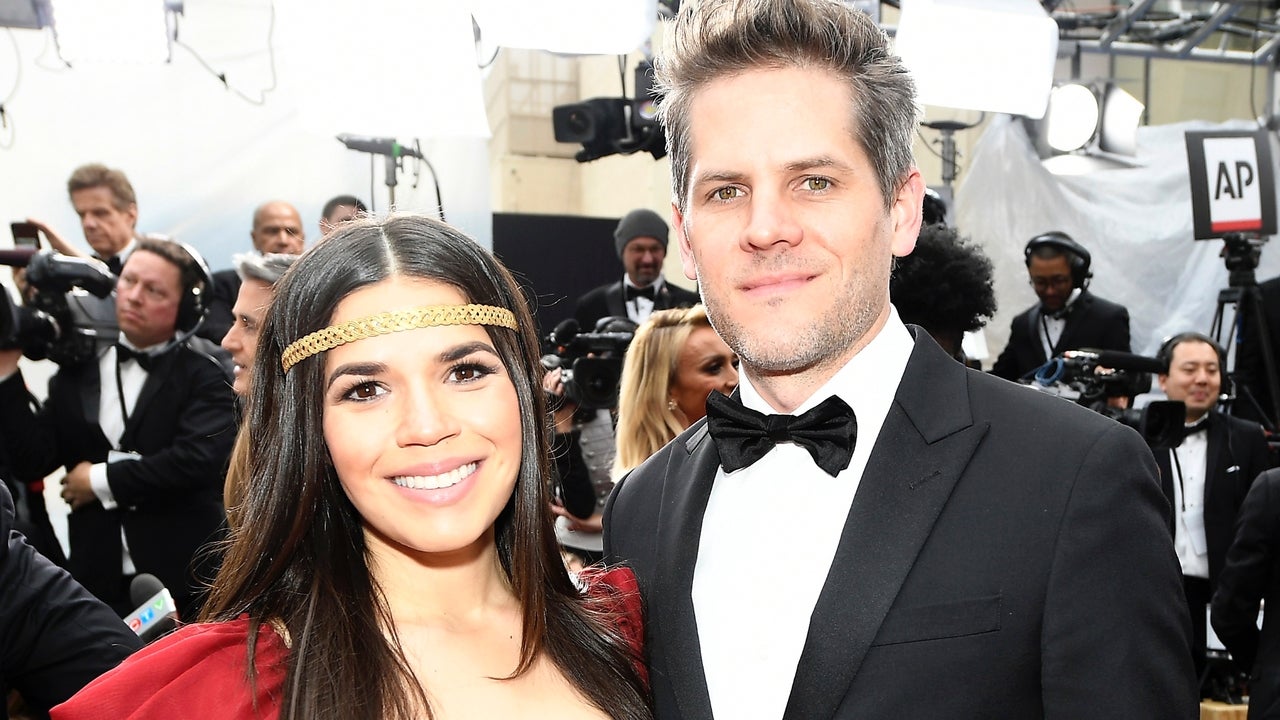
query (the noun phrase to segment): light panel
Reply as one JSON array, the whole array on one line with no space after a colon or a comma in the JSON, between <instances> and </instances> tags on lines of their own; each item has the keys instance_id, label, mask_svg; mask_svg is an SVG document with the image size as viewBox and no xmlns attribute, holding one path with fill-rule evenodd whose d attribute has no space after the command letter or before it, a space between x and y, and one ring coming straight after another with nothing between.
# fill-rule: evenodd
<instances>
[{"instance_id":1,"label":"light panel","mask_svg":"<svg viewBox=\"0 0 1280 720\"><path fill-rule=\"evenodd\" d=\"M60 56L69 63L97 62L161 63L169 58L169 34L166 17L166 3L162 0L53 0L53 18Z\"/></svg>"},{"instance_id":2,"label":"light panel","mask_svg":"<svg viewBox=\"0 0 1280 720\"><path fill-rule=\"evenodd\" d=\"M1045 119L1047 126L1047 141L1050 147L1061 152L1069 152L1085 146L1093 137L1098 128L1100 110L1098 99L1091 88L1078 84L1068 84L1053 88Z\"/></svg>"},{"instance_id":3,"label":"light panel","mask_svg":"<svg viewBox=\"0 0 1280 720\"><path fill-rule=\"evenodd\" d=\"M926 105L1014 114L1037 119L1044 115L1052 83L1058 43L1058 27L1037 0L903 0L894 47L916 79L920 101Z\"/></svg>"}]
</instances>

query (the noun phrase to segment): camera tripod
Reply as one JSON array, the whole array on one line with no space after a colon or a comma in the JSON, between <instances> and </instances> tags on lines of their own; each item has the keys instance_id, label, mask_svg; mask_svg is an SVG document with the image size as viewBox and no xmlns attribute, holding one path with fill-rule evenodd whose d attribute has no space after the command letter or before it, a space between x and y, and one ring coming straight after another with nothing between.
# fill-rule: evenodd
<instances>
[{"instance_id":1,"label":"camera tripod","mask_svg":"<svg viewBox=\"0 0 1280 720\"><path fill-rule=\"evenodd\" d=\"M1252 239L1240 233L1229 233L1224 238L1223 258L1229 273L1228 287L1219 292L1210 334L1226 352L1229 364L1225 370L1234 390L1229 411L1234 416L1243 408L1246 416L1254 416L1270 433L1275 432L1280 416L1280 390L1270 330L1255 273L1265 239ZM1252 384L1265 383L1268 397L1268 407L1263 407L1253 387L1241 377L1239 367L1239 346L1233 354L1231 349L1245 327L1252 331L1247 339L1253 346L1250 350L1262 359L1262 377L1250 377ZM1230 328L1223 328L1225 309L1229 304L1235 308L1234 320Z\"/></svg>"}]
</instances>

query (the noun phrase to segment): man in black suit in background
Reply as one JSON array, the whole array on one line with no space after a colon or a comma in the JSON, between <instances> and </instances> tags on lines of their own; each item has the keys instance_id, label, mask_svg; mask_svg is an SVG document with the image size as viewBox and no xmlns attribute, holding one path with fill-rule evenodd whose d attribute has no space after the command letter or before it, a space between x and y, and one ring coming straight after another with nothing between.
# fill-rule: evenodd
<instances>
[{"instance_id":1,"label":"man in black suit in background","mask_svg":"<svg viewBox=\"0 0 1280 720\"><path fill-rule=\"evenodd\" d=\"M918 118L913 81L872 19L837 0L747 0L683 4L656 72L666 92L659 111L672 157L673 217L686 276L698 280L712 325L742 360L738 393L708 398L708 414L617 484L604 516L606 562L629 564L636 572L647 611L645 644L658 719L749 718L1193 718L1197 711L1180 579L1152 454L1135 431L1078 406L966 368L943 353L924 331L903 325L888 300L892 258L909 254L919 231L924 183L910 155Z\"/></svg>"},{"instance_id":2,"label":"man in black suit in background","mask_svg":"<svg viewBox=\"0 0 1280 720\"><path fill-rule=\"evenodd\" d=\"M1250 672L1248 714L1250 720L1280 717L1280 612L1275 611L1280 604L1280 470L1269 470L1260 475L1253 483L1240 509L1234 539L1228 551L1212 601L1212 626L1239 667ZM1265 614L1261 630L1257 625L1260 604L1265 600L1272 602L1272 609Z\"/></svg>"},{"instance_id":3,"label":"man in black suit in background","mask_svg":"<svg viewBox=\"0 0 1280 720\"><path fill-rule=\"evenodd\" d=\"M599 320L605 317L627 317L639 325L655 310L692 306L698 302L698 294L666 282L662 274L668 242L669 228L659 215L651 210L642 208L631 211L621 219L614 233L616 249L625 269L624 277L619 281L600 286L583 295L577 302L575 316L581 332L592 332Z\"/></svg>"},{"instance_id":4,"label":"man in black suit in background","mask_svg":"<svg viewBox=\"0 0 1280 720\"><path fill-rule=\"evenodd\" d=\"M254 253L300 255L305 247L305 233L299 212L293 205L282 201L269 201L257 207L254 212L251 234ZM199 336L219 345L235 321L234 307L240 290L241 280L236 270L232 268L214 273L208 316L199 331Z\"/></svg>"},{"instance_id":5,"label":"man in black suit in background","mask_svg":"<svg viewBox=\"0 0 1280 720\"><path fill-rule=\"evenodd\" d=\"M1213 339L1196 331L1174 335L1163 344L1157 356L1166 369L1157 379L1168 399L1186 404L1186 435L1179 447L1155 452L1163 489L1170 505L1169 525L1183 574L1183 583L1193 627L1192 652L1198 676L1206 670L1206 612L1234 534L1236 516L1253 480L1270 465L1263 429L1256 423L1238 419L1215 410L1222 390L1225 354Z\"/></svg>"},{"instance_id":6,"label":"man in black suit in background","mask_svg":"<svg viewBox=\"0 0 1280 720\"><path fill-rule=\"evenodd\" d=\"M50 381L48 400L34 413L18 362L22 351L0 351L0 436L17 479L43 478L60 466L66 468L62 496L71 505L69 570L79 582L123 616L132 610L128 583L136 573L153 573L171 591L184 618L193 617L213 556L198 551L217 536L223 523L222 484L235 431L231 380L219 357L222 351L192 335L203 314L203 293L208 286L208 270L182 246L174 242L143 238L125 262L116 288L116 316L121 332L120 341L86 363L63 365Z\"/></svg>"},{"instance_id":7,"label":"man in black suit in background","mask_svg":"<svg viewBox=\"0 0 1280 720\"><path fill-rule=\"evenodd\" d=\"M1024 252L1030 280L1040 302L1012 319L1009 342L991 369L993 374L1014 381L1023 379L1050 359L1065 351L1086 348L1130 352L1129 314L1125 307L1098 297L1088 291L1091 257L1088 251L1063 232L1053 231L1033 237L1025 247Z\"/></svg>"}]
</instances>

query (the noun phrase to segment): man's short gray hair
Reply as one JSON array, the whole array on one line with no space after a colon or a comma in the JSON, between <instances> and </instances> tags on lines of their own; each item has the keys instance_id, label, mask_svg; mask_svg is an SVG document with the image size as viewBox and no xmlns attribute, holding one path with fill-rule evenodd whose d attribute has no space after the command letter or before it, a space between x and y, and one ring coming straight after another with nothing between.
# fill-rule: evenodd
<instances>
[{"instance_id":1,"label":"man's short gray hair","mask_svg":"<svg viewBox=\"0 0 1280 720\"><path fill-rule=\"evenodd\" d=\"M257 280L274 287L276 283L300 256L295 254L275 253L261 253L253 252L234 255L233 261L237 274L242 281Z\"/></svg>"}]
</instances>

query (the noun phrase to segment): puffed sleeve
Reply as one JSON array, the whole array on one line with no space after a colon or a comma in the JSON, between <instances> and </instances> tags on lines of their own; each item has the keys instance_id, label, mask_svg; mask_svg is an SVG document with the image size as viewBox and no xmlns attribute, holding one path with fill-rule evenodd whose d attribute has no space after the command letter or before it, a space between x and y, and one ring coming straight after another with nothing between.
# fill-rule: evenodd
<instances>
[{"instance_id":1,"label":"puffed sleeve","mask_svg":"<svg viewBox=\"0 0 1280 720\"><path fill-rule=\"evenodd\" d=\"M178 718L197 720L220 718L275 720L278 716L288 651L280 637L268 626L261 627L256 644L256 680L250 689L247 672L248 617L242 617L234 621L188 625L139 651L119 666L95 680L67 702L52 709L52 720L156 720Z\"/></svg>"}]
</instances>

